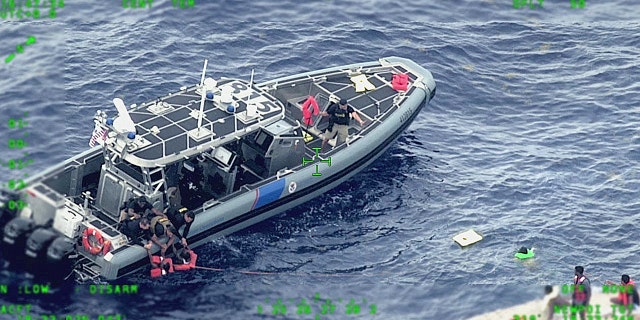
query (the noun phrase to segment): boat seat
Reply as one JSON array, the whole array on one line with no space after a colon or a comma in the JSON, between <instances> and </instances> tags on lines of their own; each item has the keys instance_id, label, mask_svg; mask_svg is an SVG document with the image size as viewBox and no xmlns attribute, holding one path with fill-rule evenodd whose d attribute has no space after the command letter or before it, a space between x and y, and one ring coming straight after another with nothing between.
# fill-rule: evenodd
<instances>
[{"instance_id":1,"label":"boat seat","mask_svg":"<svg viewBox=\"0 0 640 320\"><path fill-rule=\"evenodd\" d=\"M180 189L176 187L171 187L167 189L167 195L169 206L181 207L181 200Z\"/></svg>"}]
</instances>

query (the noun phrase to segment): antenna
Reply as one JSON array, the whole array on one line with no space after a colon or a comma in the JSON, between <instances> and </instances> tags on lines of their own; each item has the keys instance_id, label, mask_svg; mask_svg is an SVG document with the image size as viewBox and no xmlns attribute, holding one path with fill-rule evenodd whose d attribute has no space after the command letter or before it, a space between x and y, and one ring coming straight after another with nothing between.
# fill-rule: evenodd
<instances>
[{"instance_id":1,"label":"antenna","mask_svg":"<svg viewBox=\"0 0 640 320\"><path fill-rule=\"evenodd\" d=\"M201 78L200 86L201 94L201 98L200 107L198 115L198 128L194 129L189 132L190 136L196 140L201 140L206 137L213 133L206 128L202 128L202 120L204 116L204 108L206 92L206 89L204 85L204 80L208 61L209 60L205 59L204 65Z\"/></svg>"},{"instance_id":2,"label":"antenna","mask_svg":"<svg viewBox=\"0 0 640 320\"><path fill-rule=\"evenodd\" d=\"M249 88L252 89L253 80L254 76L254 69L252 69L250 80L250 84Z\"/></svg>"}]
</instances>

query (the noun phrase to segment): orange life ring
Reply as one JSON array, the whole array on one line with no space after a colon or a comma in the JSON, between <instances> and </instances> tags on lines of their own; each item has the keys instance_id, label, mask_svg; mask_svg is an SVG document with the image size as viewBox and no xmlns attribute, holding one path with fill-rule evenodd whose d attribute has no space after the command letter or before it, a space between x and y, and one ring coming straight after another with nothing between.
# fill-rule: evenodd
<instances>
[{"instance_id":1,"label":"orange life ring","mask_svg":"<svg viewBox=\"0 0 640 320\"><path fill-rule=\"evenodd\" d=\"M84 248L92 254L96 255L102 251L104 246L104 240L100 232L92 228L88 228L84 230L82 243ZM96 239L89 244L89 239L90 235Z\"/></svg>"}]
</instances>

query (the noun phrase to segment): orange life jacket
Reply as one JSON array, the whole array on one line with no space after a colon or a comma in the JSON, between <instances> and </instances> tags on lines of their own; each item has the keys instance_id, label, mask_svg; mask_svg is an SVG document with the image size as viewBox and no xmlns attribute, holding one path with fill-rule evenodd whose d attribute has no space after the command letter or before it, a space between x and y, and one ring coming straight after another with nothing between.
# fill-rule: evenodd
<instances>
[{"instance_id":1,"label":"orange life jacket","mask_svg":"<svg viewBox=\"0 0 640 320\"><path fill-rule=\"evenodd\" d=\"M310 104L313 108L313 115L318 115L319 113L319 107L317 103L317 102L313 96L309 96L305 102L303 104L302 108L303 116L303 120L305 125L311 125L313 124L312 115L312 110L309 109Z\"/></svg>"},{"instance_id":2,"label":"orange life jacket","mask_svg":"<svg viewBox=\"0 0 640 320\"><path fill-rule=\"evenodd\" d=\"M407 91L408 85L408 75L406 74L394 74L392 78L392 86L394 90L399 91Z\"/></svg>"},{"instance_id":3,"label":"orange life jacket","mask_svg":"<svg viewBox=\"0 0 640 320\"><path fill-rule=\"evenodd\" d=\"M190 259L189 263L185 264L176 264L173 268L177 271L184 271L192 269L196 267L197 254L191 250L190 253ZM176 258L179 259L181 258Z\"/></svg>"},{"instance_id":4,"label":"orange life jacket","mask_svg":"<svg viewBox=\"0 0 640 320\"><path fill-rule=\"evenodd\" d=\"M575 286L574 291L574 300L578 302L585 302L587 299L587 295L583 284L585 280L587 280L586 276L582 276L579 278L576 276L574 276L574 282Z\"/></svg>"},{"instance_id":5,"label":"orange life jacket","mask_svg":"<svg viewBox=\"0 0 640 320\"><path fill-rule=\"evenodd\" d=\"M158 265L158 267L154 268L151 269L151 277L154 278L162 276L164 271L160 266L162 261L166 261L169 265L169 273L173 273L174 272L174 268L173 263L171 258L167 258L163 259L159 256L152 256L152 263Z\"/></svg>"},{"instance_id":6,"label":"orange life jacket","mask_svg":"<svg viewBox=\"0 0 640 320\"><path fill-rule=\"evenodd\" d=\"M621 289L618 298L621 302L622 305L627 306L631 305L633 302L633 291L635 284L633 280L629 280L631 281L627 284L620 287Z\"/></svg>"}]
</instances>

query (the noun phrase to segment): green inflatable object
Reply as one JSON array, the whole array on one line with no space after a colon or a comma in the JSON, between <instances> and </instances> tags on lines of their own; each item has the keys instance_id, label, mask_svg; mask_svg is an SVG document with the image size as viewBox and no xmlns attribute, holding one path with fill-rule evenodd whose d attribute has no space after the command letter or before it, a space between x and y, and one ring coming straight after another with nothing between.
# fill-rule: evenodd
<instances>
[{"instance_id":1,"label":"green inflatable object","mask_svg":"<svg viewBox=\"0 0 640 320\"><path fill-rule=\"evenodd\" d=\"M527 249L526 247L522 247L515 255L516 258L520 259L524 259L533 258L535 255L533 251L533 247L532 249Z\"/></svg>"}]
</instances>

